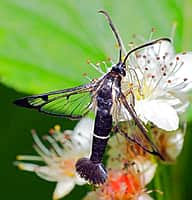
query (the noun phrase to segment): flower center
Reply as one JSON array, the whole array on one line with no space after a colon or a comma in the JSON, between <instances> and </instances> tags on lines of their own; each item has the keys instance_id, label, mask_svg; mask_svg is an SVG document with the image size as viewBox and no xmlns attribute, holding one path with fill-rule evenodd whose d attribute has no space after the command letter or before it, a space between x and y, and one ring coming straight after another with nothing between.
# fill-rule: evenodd
<instances>
[{"instance_id":1,"label":"flower center","mask_svg":"<svg viewBox=\"0 0 192 200\"><path fill-rule=\"evenodd\" d=\"M65 160L61 161L60 166L59 166L63 174L63 175L70 176L75 176L75 170L71 170L76 168L74 167L75 165L76 159L71 159L69 160Z\"/></svg>"},{"instance_id":2,"label":"flower center","mask_svg":"<svg viewBox=\"0 0 192 200\"><path fill-rule=\"evenodd\" d=\"M107 183L103 185L101 189L102 193L102 194L105 198L106 199L111 199L124 200L131 199L136 195L143 191L143 189L140 182L139 177L137 174L126 171L125 173L119 173L114 171L114 172L111 171L109 175L109 177Z\"/></svg>"}]
</instances>

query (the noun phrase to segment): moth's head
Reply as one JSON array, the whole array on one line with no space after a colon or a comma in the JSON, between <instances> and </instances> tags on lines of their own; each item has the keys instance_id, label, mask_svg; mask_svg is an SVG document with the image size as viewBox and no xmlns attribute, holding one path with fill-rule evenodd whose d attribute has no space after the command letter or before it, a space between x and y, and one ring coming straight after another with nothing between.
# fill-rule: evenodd
<instances>
[{"instance_id":1,"label":"moth's head","mask_svg":"<svg viewBox=\"0 0 192 200\"><path fill-rule=\"evenodd\" d=\"M112 71L118 73L123 76L126 76L125 66L124 63L120 62L119 63L115 65L112 67Z\"/></svg>"}]
</instances>

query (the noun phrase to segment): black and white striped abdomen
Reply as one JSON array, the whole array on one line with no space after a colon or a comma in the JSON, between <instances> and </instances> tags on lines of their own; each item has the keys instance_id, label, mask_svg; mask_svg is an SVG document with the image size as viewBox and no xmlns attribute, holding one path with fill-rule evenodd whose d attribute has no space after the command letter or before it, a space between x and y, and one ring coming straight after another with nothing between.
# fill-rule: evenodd
<instances>
[{"instance_id":1,"label":"black and white striped abdomen","mask_svg":"<svg viewBox=\"0 0 192 200\"><path fill-rule=\"evenodd\" d=\"M80 176L84 178L90 182L94 184L103 184L105 181L107 177L107 172L102 163L102 160L108 140L112 126L112 117L111 113L112 101L112 82L110 79L106 79L103 84L101 88L98 91L96 99L97 104L97 108L95 122L93 137L92 148L90 159L86 158L83 158L79 160L76 164L76 169Z\"/></svg>"}]
</instances>

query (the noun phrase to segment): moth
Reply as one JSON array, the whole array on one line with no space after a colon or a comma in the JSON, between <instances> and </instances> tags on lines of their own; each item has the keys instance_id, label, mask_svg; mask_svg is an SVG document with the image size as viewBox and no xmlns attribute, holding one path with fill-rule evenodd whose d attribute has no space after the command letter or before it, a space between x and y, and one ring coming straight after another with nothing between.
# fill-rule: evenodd
<instances>
[{"instance_id":1,"label":"moth","mask_svg":"<svg viewBox=\"0 0 192 200\"><path fill-rule=\"evenodd\" d=\"M37 110L44 113L48 114L77 120L83 117L92 109L95 113L95 121L93 134L92 149L91 154L89 158L80 158L76 164L76 171L80 176L91 183L96 185L103 184L107 178L107 172L102 162L103 155L113 126L116 133L117 132L121 132L129 140L136 143L146 151L156 155L162 158L157 148L148 135L147 129L139 119L132 103L130 103L124 91L122 91L122 81L127 73L128 67L127 62L130 55L139 50L155 44L160 41L164 40L169 41L169 38L162 38L143 44L132 49L123 56L123 47L121 39L110 17L106 11L102 10L98 13L102 13L106 18L119 46L119 51L118 62L111 66L110 70L101 77L93 80L87 84L67 89L60 90L37 95L29 96L18 99L14 102L16 105ZM134 121L137 127L139 128L142 135L150 146L150 150L140 141L135 139L135 137L128 136L118 125L122 109L126 110ZM134 93L130 91L131 96L134 98Z\"/></svg>"}]
</instances>

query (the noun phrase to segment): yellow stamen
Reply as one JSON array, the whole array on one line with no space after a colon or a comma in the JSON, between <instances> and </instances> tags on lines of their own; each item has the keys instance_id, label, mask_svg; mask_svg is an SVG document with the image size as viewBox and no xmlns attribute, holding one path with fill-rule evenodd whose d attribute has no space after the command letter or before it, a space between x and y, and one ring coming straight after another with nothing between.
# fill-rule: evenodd
<instances>
[{"instance_id":1,"label":"yellow stamen","mask_svg":"<svg viewBox=\"0 0 192 200\"><path fill-rule=\"evenodd\" d=\"M17 155L16 158L16 160L22 160L21 156L22 157L23 156Z\"/></svg>"},{"instance_id":2,"label":"yellow stamen","mask_svg":"<svg viewBox=\"0 0 192 200\"><path fill-rule=\"evenodd\" d=\"M55 125L54 127L55 131L56 131L60 132L61 128L61 126L59 125Z\"/></svg>"},{"instance_id":3,"label":"yellow stamen","mask_svg":"<svg viewBox=\"0 0 192 200\"><path fill-rule=\"evenodd\" d=\"M21 170L25 170L25 168L23 164L20 163L16 166Z\"/></svg>"}]
</instances>

